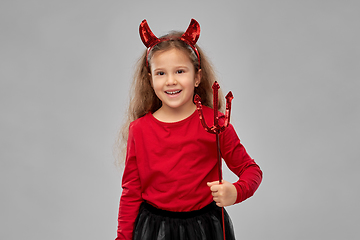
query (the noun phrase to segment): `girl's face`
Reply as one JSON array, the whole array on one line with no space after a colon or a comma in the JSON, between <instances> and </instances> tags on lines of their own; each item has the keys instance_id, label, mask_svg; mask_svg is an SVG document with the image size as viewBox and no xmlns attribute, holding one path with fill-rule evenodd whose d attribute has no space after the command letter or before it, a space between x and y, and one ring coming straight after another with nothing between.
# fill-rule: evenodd
<instances>
[{"instance_id":1,"label":"girl's face","mask_svg":"<svg viewBox=\"0 0 360 240\"><path fill-rule=\"evenodd\" d=\"M162 102L162 110L174 110L188 112L194 110L193 96L194 94L194 88L199 85L201 76L200 71L196 72L192 63L186 53L178 49L173 49L161 52L156 52L151 59L151 82L156 95Z\"/></svg>"}]
</instances>

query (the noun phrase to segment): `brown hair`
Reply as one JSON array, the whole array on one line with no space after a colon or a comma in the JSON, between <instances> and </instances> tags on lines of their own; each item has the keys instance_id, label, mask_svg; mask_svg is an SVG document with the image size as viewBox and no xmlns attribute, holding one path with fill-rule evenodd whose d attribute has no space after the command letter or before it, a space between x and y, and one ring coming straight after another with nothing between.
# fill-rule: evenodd
<instances>
[{"instance_id":1,"label":"brown hair","mask_svg":"<svg viewBox=\"0 0 360 240\"><path fill-rule=\"evenodd\" d=\"M146 49L138 61L131 87L129 106L126 115L125 122L119 132L115 147L117 165L120 166L124 163L124 159L130 123L135 120L145 115L149 112L155 112L163 105L156 95L151 85L151 76L149 73L151 66L151 57L157 52L164 52L175 48L183 51L187 53L194 66L196 73L201 67L201 80L199 86L195 88L194 95L197 94L201 97L201 104L213 108L212 95L212 84L217 80L212 65L201 49L196 44L200 57L200 68L197 56L191 47L179 39L183 32L174 31L162 37L170 38L170 40L161 42L152 48L148 56L148 60L149 66L147 66L146 61L147 52ZM217 107L220 111L223 110L223 96L219 88L219 103Z\"/></svg>"}]
</instances>

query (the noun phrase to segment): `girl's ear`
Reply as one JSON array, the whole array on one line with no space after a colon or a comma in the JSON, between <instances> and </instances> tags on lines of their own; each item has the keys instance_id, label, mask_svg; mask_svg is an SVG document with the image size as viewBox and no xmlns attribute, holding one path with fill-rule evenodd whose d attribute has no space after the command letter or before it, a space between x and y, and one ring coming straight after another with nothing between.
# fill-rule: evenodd
<instances>
[{"instance_id":1,"label":"girl's ear","mask_svg":"<svg viewBox=\"0 0 360 240\"><path fill-rule=\"evenodd\" d=\"M153 88L152 76L151 73L148 73L148 77L151 87Z\"/></svg>"},{"instance_id":2,"label":"girl's ear","mask_svg":"<svg viewBox=\"0 0 360 240\"><path fill-rule=\"evenodd\" d=\"M195 75L195 87L198 87L201 81L202 73L200 68Z\"/></svg>"}]
</instances>

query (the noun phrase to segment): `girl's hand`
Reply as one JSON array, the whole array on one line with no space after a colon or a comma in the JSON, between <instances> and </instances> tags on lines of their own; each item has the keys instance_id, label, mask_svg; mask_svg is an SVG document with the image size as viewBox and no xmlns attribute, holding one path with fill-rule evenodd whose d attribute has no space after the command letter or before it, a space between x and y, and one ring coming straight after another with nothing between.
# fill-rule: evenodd
<instances>
[{"instance_id":1,"label":"girl's hand","mask_svg":"<svg viewBox=\"0 0 360 240\"><path fill-rule=\"evenodd\" d=\"M224 180L223 179L222 184L219 184L219 181L209 182L206 184L209 186L212 193L213 199L216 203L217 206L222 207L233 205L236 201L237 197L237 191L235 186L231 183Z\"/></svg>"}]
</instances>

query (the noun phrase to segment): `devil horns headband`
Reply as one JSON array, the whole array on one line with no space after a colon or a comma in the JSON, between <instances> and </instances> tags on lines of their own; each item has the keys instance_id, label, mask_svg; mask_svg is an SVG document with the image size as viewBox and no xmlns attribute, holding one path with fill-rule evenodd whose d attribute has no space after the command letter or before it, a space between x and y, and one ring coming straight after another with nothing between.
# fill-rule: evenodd
<instances>
[{"instance_id":1,"label":"devil horns headband","mask_svg":"<svg viewBox=\"0 0 360 240\"><path fill-rule=\"evenodd\" d=\"M144 19L141 23L139 27L139 31L141 39L144 44L147 48L146 64L148 67L148 55L152 48L161 42L168 41L175 38L157 38L152 32L147 23L146 19ZM193 49L197 56L199 64L199 68L200 66L200 56L198 51L195 45L200 35L200 26L198 22L194 19L191 19L191 21L187 29L183 35L179 38L181 40L187 44Z\"/></svg>"}]
</instances>

